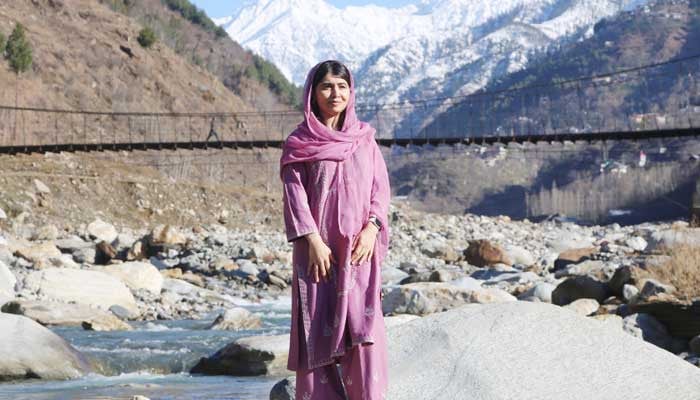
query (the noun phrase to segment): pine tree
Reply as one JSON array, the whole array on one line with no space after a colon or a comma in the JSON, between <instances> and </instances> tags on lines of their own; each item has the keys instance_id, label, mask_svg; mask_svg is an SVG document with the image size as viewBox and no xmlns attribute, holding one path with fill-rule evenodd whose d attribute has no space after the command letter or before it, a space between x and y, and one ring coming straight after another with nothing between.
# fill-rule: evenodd
<instances>
[{"instance_id":1,"label":"pine tree","mask_svg":"<svg viewBox=\"0 0 700 400\"><path fill-rule=\"evenodd\" d=\"M25 28L19 23L17 23L6 44L6 57L9 61L12 68L17 74L27 71L32 63L32 51L31 46L26 37Z\"/></svg>"},{"instance_id":2,"label":"pine tree","mask_svg":"<svg viewBox=\"0 0 700 400\"><path fill-rule=\"evenodd\" d=\"M149 27L144 27L139 33L137 40L141 45L142 47L147 48L151 47L155 43L156 37L155 32Z\"/></svg>"}]
</instances>

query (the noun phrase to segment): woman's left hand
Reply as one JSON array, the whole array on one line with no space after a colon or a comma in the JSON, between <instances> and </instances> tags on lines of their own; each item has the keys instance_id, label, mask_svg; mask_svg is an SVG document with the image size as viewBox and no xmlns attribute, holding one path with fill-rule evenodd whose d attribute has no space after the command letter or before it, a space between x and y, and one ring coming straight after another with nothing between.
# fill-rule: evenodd
<instances>
[{"instance_id":1,"label":"woman's left hand","mask_svg":"<svg viewBox=\"0 0 700 400\"><path fill-rule=\"evenodd\" d=\"M368 223L356 237L355 237L352 248L351 260L351 264L359 265L369 260L373 254L375 245L376 238L379 228L372 223Z\"/></svg>"}]
</instances>

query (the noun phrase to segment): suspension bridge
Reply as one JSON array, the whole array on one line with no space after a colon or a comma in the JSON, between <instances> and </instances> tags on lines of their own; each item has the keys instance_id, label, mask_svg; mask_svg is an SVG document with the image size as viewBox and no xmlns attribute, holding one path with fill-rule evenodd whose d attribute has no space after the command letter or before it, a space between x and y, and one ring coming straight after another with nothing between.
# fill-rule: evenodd
<instances>
[{"instance_id":1,"label":"suspension bridge","mask_svg":"<svg viewBox=\"0 0 700 400\"><path fill-rule=\"evenodd\" d=\"M496 91L484 91L462 96L427 99L388 104L358 104L358 114L377 129L377 140L382 146L463 145L483 145L517 143L638 140L661 138L693 137L700 135L700 90L696 79L700 68L700 54L664 62L568 80ZM5 154L55 152L230 148L280 148L286 136L303 118L299 110L254 112L180 113L113 112L0 106L0 152ZM589 99L602 97L632 83L647 91L639 93L646 100L637 108L627 107L615 116L603 102L594 103ZM682 86L684 93L679 101L667 102L656 98L651 90L671 83ZM552 109L554 100L565 101L568 106L564 109Z\"/></svg>"}]
</instances>

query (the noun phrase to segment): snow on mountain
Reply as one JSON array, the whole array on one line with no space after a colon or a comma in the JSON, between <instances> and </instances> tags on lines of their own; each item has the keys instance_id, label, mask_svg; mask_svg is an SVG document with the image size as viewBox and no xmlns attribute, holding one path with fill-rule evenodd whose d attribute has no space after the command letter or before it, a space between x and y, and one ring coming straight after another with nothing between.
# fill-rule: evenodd
<instances>
[{"instance_id":1,"label":"snow on mountain","mask_svg":"<svg viewBox=\"0 0 700 400\"><path fill-rule=\"evenodd\" d=\"M303 84L308 69L320 60L337 59L346 63L355 73L358 84L358 98L364 103L392 103L415 99L463 95L479 89L491 79L523 68L531 57L541 54L533 51L550 45L579 39L591 33L594 24L604 17L644 4L647 0L428 0L401 8L391 9L372 5L339 9L321 0L259 0L245 2L233 16L216 21L238 42L276 64L285 75L298 84ZM419 119L422 126L430 115L423 113Z\"/></svg>"}]
</instances>

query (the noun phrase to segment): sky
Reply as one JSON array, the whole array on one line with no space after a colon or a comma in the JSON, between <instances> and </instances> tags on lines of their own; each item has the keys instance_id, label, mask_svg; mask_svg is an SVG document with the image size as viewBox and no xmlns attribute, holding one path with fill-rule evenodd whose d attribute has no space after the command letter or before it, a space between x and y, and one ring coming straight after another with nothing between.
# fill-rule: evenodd
<instances>
[{"instance_id":1,"label":"sky","mask_svg":"<svg viewBox=\"0 0 700 400\"><path fill-rule=\"evenodd\" d=\"M237 8L238 4L243 0L189 0L194 4L205 11L209 17L216 18L231 15L233 10ZM360 5L373 4L386 7L399 7L407 4L416 3L418 2L415 0L325 0L338 8L342 8L351 5Z\"/></svg>"}]
</instances>

